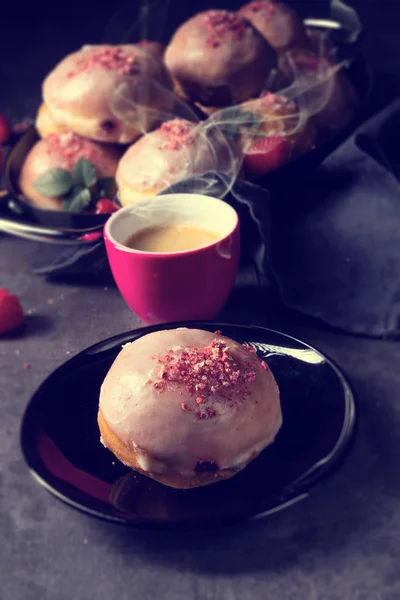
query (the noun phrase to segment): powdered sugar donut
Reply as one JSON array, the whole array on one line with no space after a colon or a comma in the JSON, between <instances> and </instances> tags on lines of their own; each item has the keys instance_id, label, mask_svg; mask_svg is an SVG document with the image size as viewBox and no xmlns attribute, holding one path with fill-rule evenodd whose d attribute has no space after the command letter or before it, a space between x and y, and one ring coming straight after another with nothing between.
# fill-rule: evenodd
<instances>
[{"instance_id":1,"label":"powdered sugar donut","mask_svg":"<svg viewBox=\"0 0 400 600\"><path fill-rule=\"evenodd\" d=\"M43 85L43 98L56 123L67 126L71 130L81 135L98 141L128 143L138 138L144 131L148 131L157 120L160 111L169 110L172 100L169 91L173 86L162 61L150 51L141 48L137 45L126 45L116 46L104 45L102 46L85 46L80 50L64 58L46 78ZM119 92L122 96L123 106L118 98Z\"/></svg>"},{"instance_id":2,"label":"powdered sugar donut","mask_svg":"<svg viewBox=\"0 0 400 600\"><path fill-rule=\"evenodd\" d=\"M154 332L140 338L122 349L111 367L101 387L98 418L102 442L126 465L171 487L188 488L209 484L230 477L242 469L266 447L273 442L282 422L278 387L268 366L258 358L253 350L221 335L195 329L181 328Z\"/></svg>"},{"instance_id":3,"label":"powdered sugar donut","mask_svg":"<svg viewBox=\"0 0 400 600\"><path fill-rule=\"evenodd\" d=\"M271 70L275 66L276 60L275 54L268 44L256 30L246 21L236 14L223 10L210 10L196 15L179 27L167 48L165 55L165 64L186 95L192 101L197 101L206 106L220 107L238 103L258 95L264 85Z\"/></svg>"}]
</instances>

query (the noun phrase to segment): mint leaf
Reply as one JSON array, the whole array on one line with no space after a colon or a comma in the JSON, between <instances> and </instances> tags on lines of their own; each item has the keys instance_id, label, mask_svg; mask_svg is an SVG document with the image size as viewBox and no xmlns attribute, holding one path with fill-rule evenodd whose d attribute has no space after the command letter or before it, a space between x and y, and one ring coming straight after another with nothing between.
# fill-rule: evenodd
<instances>
[{"instance_id":1,"label":"mint leaf","mask_svg":"<svg viewBox=\"0 0 400 600\"><path fill-rule=\"evenodd\" d=\"M63 208L65 212L78 213L85 209L89 205L91 201L91 196L90 192L87 188L77 187L63 200Z\"/></svg>"},{"instance_id":2,"label":"mint leaf","mask_svg":"<svg viewBox=\"0 0 400 600\"><path fill-rule=\"evenodd\" d=\"M41 193L48 196L56 196L54 197L62 196L68 193L71 189L73 182L71 175L66 169L56 168L46 172L38 178L34 184L35 189Z\"/></svg>"},{"instance_id":3,"label":"mint leaf","mask_svg":"<svg viewBox=\"0 0 400 600\"><path fill-rule=\"evenodd\" d=\"M97 183L97 177L96 170L92 162L85 158L80 158L76 163L72 172L72 177L75 185L83 187L91 187Z\"/></svg>"},{"instance_id":4,"label":"mint leaf","mask_svg":"<svg viewBox=\"0 0 400 600\"><path fill-rule=\"evenodd\" d=\"M98 182L100 194L100 196L104 198L108 198L112 199L112 198L115 194L116 190L116 186L115 181L113 177L107 177L100 179Z\"/></svg>"}]
</instances>

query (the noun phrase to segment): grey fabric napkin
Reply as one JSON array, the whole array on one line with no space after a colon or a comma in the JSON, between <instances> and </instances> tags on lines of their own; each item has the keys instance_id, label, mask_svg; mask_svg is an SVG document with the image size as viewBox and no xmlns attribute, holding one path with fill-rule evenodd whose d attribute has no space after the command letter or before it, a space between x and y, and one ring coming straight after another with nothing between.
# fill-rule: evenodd
<instances>
[{"instance_id":1,"label":"grey fabric napkin","mask_svg":"<svg viewBox=\"0 0 400 600\"><path fill-rule=\"evenodd\" d=\"M273 233L271 240L271 265L283 304L317 318L329 324L351 332L374 336L391 336L400 333L400 186L398 178L400 163L398 140L400 132L400 100L397 100L378 115L359 127L357 131L294 191L287 188L276 202L281 201L287 210L275 210Z\"/></svg>"}]
</instances>

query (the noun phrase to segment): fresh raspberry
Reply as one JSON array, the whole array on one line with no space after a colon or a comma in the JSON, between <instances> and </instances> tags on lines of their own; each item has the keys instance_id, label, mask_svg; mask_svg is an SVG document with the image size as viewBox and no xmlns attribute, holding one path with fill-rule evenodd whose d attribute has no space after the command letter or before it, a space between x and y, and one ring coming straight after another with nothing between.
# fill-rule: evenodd
<instances>
[{"instance_id":1,"label":"fresh raspberry","mask_svg":"<svg viewBox=\"0 0 400 600\"><path fill-rule=\"evenodd\" d=\"M0 145L5 145L11 136L12 130L9 122L7 118L4 114L0 114Z\"/></svg>"},{"instance_id":2,"label":"fresh raspberry","mask_svg":"<svg viewBox=\"0 0 400 600\"><path fill-rule=\"evenodd\" d=\"M96 214L107 214L112 213L117 211L118 209L115 205L112 200L108 199L102 199L97 201L95 211Z\"/></svg>"},{"instance_id":3,"label":"fresh raspberry","mask_svg":"<svg viewBox=\"0 0 400 600\"><path fill-rule=\"evenodd\" d=\"M86 242L92 242L99 241L103 236L102 232L101 232L95 231L97 232L92 232L82 235L79 239Z\"/></svg>"},{"instance_id":4,"label":"fresh raspberry","mask_svg":"<svg viewBox=\"0 0 400 600\"><path fill-rule=\"evenodd\" d=\"M5 288L0 288L0 335L16 329L23 323L24 319L23 309L17 296L10 294Z\"/></svg>"},{"instance_id":5,"label":"fresh raspberry","mask_svg":"<svg viewBox=\"0 0 400 600\"><path fill-rule=\"evenodd\" d=\"M285 164L289 159L288 145L286 141L283 137L275 136L269 137L260 137L254 141L247 152L244 157L244 167L250 175L261 176L278 168Z\"/></svg>"}]
</instances>

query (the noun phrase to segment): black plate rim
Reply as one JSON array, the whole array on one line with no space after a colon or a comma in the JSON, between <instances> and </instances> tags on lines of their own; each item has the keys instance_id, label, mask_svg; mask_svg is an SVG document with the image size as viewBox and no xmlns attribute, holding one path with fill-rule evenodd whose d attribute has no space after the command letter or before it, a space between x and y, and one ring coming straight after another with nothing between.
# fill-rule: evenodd
<instances>
[{"instance_id":1,"label":"black plate rim","mask_svg":"<svg viewBox=\"0 0 400 600\"><path fill-rule=\"evenodd\" d=\"M333 448L328 455L319 461L292 483L289 489L294 491L292 495L275 506L260 513L228 520L201 522L201 529L218 528L241 522L250 522L259 520L288 508L309 496L309 492L338 469L353 446L357 428L357 409L355 395L347 379L335 362L317 348L289 334L263 326L247 324L206 321L184 321L141 327L109 337L82 350L50 372L36 389L25 408L20 428L20 446L23 458L31 475L46 491L59 500L82 513L104 521L137 529L158 530L191 530L192 522L183 522L174 521L157 523L143 519L139 522L120 516L108 514L75 501L51 484L48 479L57 481L57 477L52 475L46 479L47 470L34 448L32 457L29 439L29 423L34 406L40 396L42 388L54 377L66 370L75 362L88 353L92 355L114 349L116 345L127 343L131 337L137 338L157 330L184 327L217 329L232 328L262 333L266 332L283 336L306 347L322 356L338 378L344 392L345 408L342 429Z\"/></svg>"}]
</instances>

